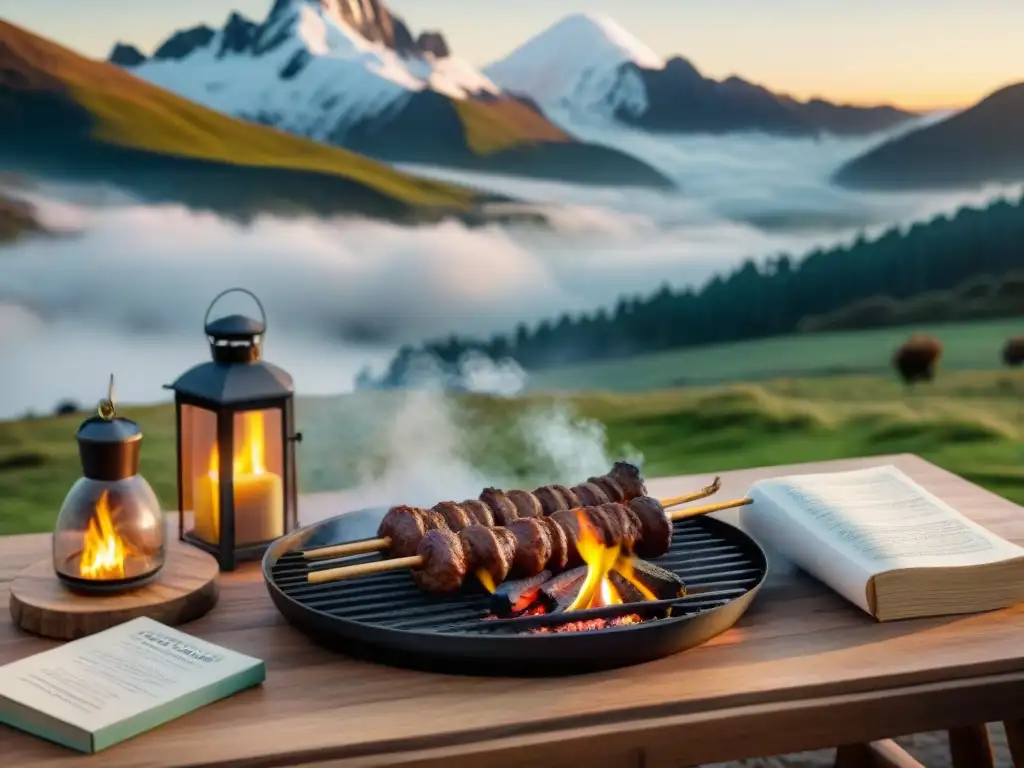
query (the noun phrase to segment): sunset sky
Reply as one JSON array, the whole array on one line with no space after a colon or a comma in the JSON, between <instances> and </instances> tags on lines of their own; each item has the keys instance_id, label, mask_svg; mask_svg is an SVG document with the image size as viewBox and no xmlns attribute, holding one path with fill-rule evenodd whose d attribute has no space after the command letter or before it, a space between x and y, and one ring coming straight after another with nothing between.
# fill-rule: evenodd
<instances>
[{"instance_id":1,"label":"sunset sky","mask_svg":"<svg viewBox=\"0 0 1024 768\"><path fill-rule=\"evenodd\" d=\"M969 104L1002 85L1024 80L1024 0L619 0L392 0L387 4L417 31L425 28L442 29L456 53L480 66L500 57L567 13L586 10L606 12L661 55L683 54L709 76L722 77L735 74L798 97L821 96L834 100L862 103L890 102L913 108L954 107ZM131 41L147 52L172 30L202 22L218 27L233 8L257 20L265 17L272 0L0 0L0 16L94 57L105 56L115 40Z\"/></svg>"}]
</instances>

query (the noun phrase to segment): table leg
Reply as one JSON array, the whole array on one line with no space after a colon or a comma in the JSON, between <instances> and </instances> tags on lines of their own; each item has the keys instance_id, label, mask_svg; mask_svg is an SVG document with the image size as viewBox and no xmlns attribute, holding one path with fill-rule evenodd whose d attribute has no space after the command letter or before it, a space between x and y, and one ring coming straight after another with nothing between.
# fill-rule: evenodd
<instances>
[{"instance_id":1,"label":"table leg","mask_svg":"<svg viewBox=\"0 0 1024 768\"><path fill-rule=\"evenodd\" d=\"M847 745L841 746L837 750L834 768L926 768L892 740L884 740L865 744Z\"/></svg>"},{"instance_id":2,"label":"table leg","mask_svg":"<svg viewBox=\"0 0 1024 768\"><path fill-rule=\"evenodd\" d=\"M948 730L951 757L953 768L994 768L994 759L986 724L952 729Z\"/></svg>"},{"instance_id":3,"label":"table leg","mask_svg":"<svg viewBox=\"0 0 1024 768\"><path fill-rule=\"evenodd\" d=\"M1004 726L1007 736L1008 745L1014 765L1018 768L1024 768L1024 720L1017 720L1015 721L1005 721Z\"/></svg>"}]
</instances>

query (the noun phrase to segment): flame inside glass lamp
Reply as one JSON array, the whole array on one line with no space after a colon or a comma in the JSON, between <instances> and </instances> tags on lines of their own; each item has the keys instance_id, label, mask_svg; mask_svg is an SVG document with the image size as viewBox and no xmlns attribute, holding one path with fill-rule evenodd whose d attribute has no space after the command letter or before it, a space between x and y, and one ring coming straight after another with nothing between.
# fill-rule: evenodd
<instances>
[{"instance_id":1,"label":"flame inside glass lamp","mask_svg":"<svg viewBox=\"0 0 1024 768\"><path fill-rule=\"evenodd\" d=\"M109 398L101 402L98 415L84 421L76 435L84 475L71 488L59 513L53 540L53 562L56 575L68 588L85 592L115 592L139 586L153 580L165 562L166 524L157 497L146 480L138 473L142 433L136 422L115 415L112 377Z\"/></svg>"}]
</instances>

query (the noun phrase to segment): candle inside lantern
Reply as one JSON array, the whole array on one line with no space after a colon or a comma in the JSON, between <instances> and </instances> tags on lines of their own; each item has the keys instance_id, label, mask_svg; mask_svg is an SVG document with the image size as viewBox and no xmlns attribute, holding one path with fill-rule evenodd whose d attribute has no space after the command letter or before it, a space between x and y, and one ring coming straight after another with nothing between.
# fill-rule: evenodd
<instances>
[{"instance_id":1,"label":"candle inside lantern","mask_svg":"<svg viewBox=\"0 0 1024 768\"><path fill-rule=\"evenodd\" d=\"M236 543L242 545L273 540L283 535L284 518L283 507L284 499L282 478L267 469L265 454L265 429L263 413L257 411L242 414L243 424L241 439L233 457L233 498ZM194 534L202 540L215 545L220 539L219 447L215 442L211 451L208 473L196 478L193 498Z\"/></svg>"}]
</instances>

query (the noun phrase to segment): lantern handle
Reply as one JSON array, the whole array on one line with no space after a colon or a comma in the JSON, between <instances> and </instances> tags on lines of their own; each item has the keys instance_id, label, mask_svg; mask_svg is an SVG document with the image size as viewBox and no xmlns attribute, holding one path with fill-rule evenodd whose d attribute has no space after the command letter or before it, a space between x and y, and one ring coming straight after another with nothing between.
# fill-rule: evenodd
<instances>
[{"instance_id":1,"label":"lantern handle","mask_svg":"<svg viewBox=\"0 0 1024 768\"><path fill-rule=\"evenodd\" d=\"M246 294L251 297L257 306L260 312L262 324L264 328L264 335L267 325L267 316L263 304L253 292L245 288L239 287L235 287L224 290L213 298L207 310L204 319L204 332L210 321L210 315L216 303L222 298L228 294L237 292Z\"/></svg>"},{"instance_id":2,"label":"lantern handle","mask_svg":"<svg viewBox=\"0 0 1024 768\"><path fill-rule=\"evenodd\" d=\"M98 414L103 420L108 421L112 420L116 415L114 374L110 374L107 398L100 400L97 407Z\"/></svg>"}]
</instances>

